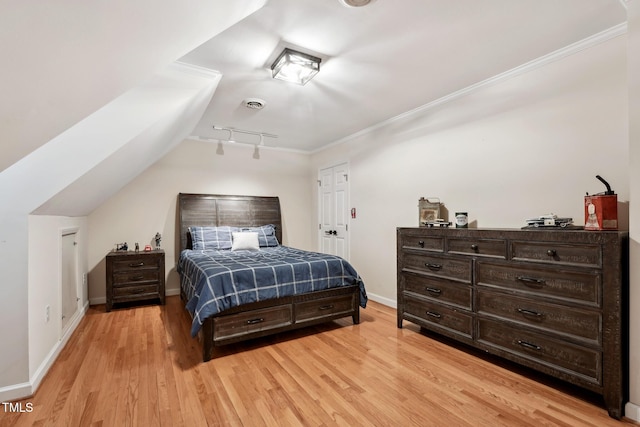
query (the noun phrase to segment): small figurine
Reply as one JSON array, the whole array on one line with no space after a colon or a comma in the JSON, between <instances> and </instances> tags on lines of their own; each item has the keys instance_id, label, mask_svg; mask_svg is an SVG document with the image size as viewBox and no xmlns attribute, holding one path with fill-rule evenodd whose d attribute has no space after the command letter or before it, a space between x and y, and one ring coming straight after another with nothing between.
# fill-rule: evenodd
<instances>
[{"instance_id":1,"label":"small figurine","mask_svg":"<svg viewBox=\"0 0 640 427\"><path fill-rule=\"evenodd\" d=\"M543 215L539 217L526 220L527 224L526 229L531 227L535 228L542 227L558 227L565 228L573 223L573 219L568 217L564 218L558 217L553 214Z\"/></svg>"},{"instance_id":2,"label":"small figurine","mask_svg":"<svg viewBox=\"0 0 640 427\"><path fill-rule=\"evenodd\" d=\"M158 231L155 236L156 251L160 249L160 244L162 236L161 235Z\"/></svg>"}]
</instances>

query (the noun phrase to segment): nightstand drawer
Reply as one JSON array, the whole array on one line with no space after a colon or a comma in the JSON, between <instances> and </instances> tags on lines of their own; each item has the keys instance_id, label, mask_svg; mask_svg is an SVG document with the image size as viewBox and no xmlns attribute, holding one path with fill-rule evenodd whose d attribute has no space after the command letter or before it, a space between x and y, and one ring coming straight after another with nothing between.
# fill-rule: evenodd
<instances>
[{"instance_id":1,"label":"nightstand drawer","mask_svg":"<svg viewBox=\"0 0 640 427\"><path fill-rule=\"evenodd\" d=\"M152 298L157 297L158 293L158 284L150 284L152 285L118 287L113 289L113 296L114 302L119 302L118 299L130 299L130 297L141 297L145 296L148 298Z\"/></svg>"},{"instance_id":2,"label":"nightstand drawer","mask_svg":"<svg viewBox=\"0 0 640 427\"><path fill-rule=\"evenodd\" d=\"M114 271L128 271L132 270L135 271L149 269L158 269L160 265L160 257L151 254L146 256L145 255L129 256L122 259L118 259L113 262L113 267Z\"/></svg>"},{"instance_id":3,"label":"nightstand drawer","mask_svg":"<svg viewBox=\"0 0 640 427\"><path fill-rule=\"evenodd\" d=\"M156 268L148 270L131 271L121 272L114 272L113 277L113 287L126 286L134 283L154 281L159 281L159 270Z\"/></svg>"}]
</instances>

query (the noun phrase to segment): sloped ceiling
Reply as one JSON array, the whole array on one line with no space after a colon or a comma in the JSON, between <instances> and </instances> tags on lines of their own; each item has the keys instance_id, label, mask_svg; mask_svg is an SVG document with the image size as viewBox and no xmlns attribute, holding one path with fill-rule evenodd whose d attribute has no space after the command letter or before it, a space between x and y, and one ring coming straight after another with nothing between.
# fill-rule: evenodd
<instances>
[{"instance_id":1,"label":"sloped ceiling","mask_svg":"<svg viewBox=\"0 0 640 427\"><path fill-rule=\"evenodd\" d=\"M188 105L183 93L176 98L165 95L178 87L174 83L181 79L181 90L189 90L188 71L181 77L167 75L167 67L178 58L263 6L266 0L214 0L185 3L177 1L159 3L151 0L85 2L65 0L58 2L3 2L0 16L0 49L4 66L0 72L2 95L0 99L0 172L0 189L5 200L14 200L7 209L18 212L44 205L37 213L85 215L124 184L118 176L121 165L110 161L97 169L112 178L101 183L101 197L90 204L85 198L63 198L64 202L45 203L61 190L83 176L87 183L94 182L86 169L96 167L113 153L146 132L154 135L154 141L146 145L146 156L129 163L129 179L166 151L169 143L187 135L203 111L195 104L206 106L219 80L219 73L209 73L209 81L198 89L190 88L194 105ZM149 125L147 130L138 129L133 135L121 130L132 128L124 116L133 110L141 117L138 126ZM161 118L173 124L163 135L154 126ZM94 120L97 114L112 121ZM77 147L71 154L62 147ZM140 107L146 103L149 107L145 114ZM40 161L45 152L49 162ZM89 189L80 182L75 187ZM130 105L123 101L134 99L134 104ZM109 104L109 115L102 110ZM98 133L111 137L93 137ZM172 108L158 108L163 103ZM190 111L192 115L187 118L184 111ZM66 205L64 210L52 207ZM209 94L194 93L203 90ZM119 113L112 111L116 105Z\"/></svg>"},{"instance_id":2,"label":"sloped ceiling","mask_svg":"<svg viewBox=\"0 0 640 427\"><path fill-rule=\"evenodd\" d=\"M266 6L183 57L181 61L221 71L224 76L210 105L194 132L198 136L215 136L212 125L273 134L279 138L266 138L265 143L272 146L312 152L382 122L502 73L618 25L626 23L625 2L617 0L373 0L367 7L347 8L338 0L270 0ZM272 79L269 67L285 45L322 57L320 73L304 87ZM256 111L242 107L243 98L260 98L266 101L266 108Z\"/></svg>"}]
</instances>

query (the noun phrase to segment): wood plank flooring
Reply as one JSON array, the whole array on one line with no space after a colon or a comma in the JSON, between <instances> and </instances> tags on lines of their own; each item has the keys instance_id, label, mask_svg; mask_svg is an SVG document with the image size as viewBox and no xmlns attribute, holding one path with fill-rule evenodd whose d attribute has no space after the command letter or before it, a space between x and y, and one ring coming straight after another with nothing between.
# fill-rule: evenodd
<instances>
[{"instance_id":1,"label":"wood plank flooring","mask_svg":"<svg viewBox=\"0 0 640 427\"><path fill-rule=\"evenodd\" d=\"M406 321L404 329L397 329L395 309L372 302L361 313L361 324L352 326L350 318L327 324L225 348L211 362L201 363L201 345L189 336L190 319L178 297L169 297L164 307L154 305L105 311L103 305L91 308L33 397L21 401L34 405L31 413L4 413L0 407L0 426L379 426L599 426L637 425L628 420L618 421L609 418L598 399L506 363L495 365L486 360L421 333L418 327Z\"/></svg>"}]
</instances>

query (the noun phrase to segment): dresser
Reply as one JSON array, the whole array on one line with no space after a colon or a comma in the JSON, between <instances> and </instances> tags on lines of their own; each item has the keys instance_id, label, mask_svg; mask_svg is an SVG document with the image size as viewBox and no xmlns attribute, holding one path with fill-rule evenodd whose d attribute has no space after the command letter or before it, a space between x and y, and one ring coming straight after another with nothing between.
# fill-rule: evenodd
<instances>
[{"instance_id":1,"label":"dresser","mask_svg":"<svg viewBox=\"0 0 640 427\"><path fill-rule=\"evenodd\" d=\"M163 250L155 250L147 252L119 251L113 251L107 254L106 259L106 312L112 311L113 304L146 300L159 300L160 304L165 304L165 254Z\"/></svg>"},{"instance_id":2,"label":"dresser","mask_svg":"<svg viewBox=\"0 0 640 427\"><path fill-rule=\"evenodd\" d=\"M405 320L473 347L504 358L602 395L610 416L619 419L623 414L623 406L626 401L628 353L628 233L613 231L596 232L580 230L550 229L501 230L497 229L397 228L397 319L399 329Z\"/></svg>"}]
</instances>

